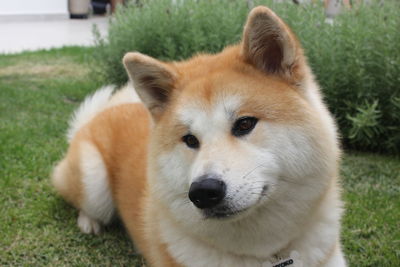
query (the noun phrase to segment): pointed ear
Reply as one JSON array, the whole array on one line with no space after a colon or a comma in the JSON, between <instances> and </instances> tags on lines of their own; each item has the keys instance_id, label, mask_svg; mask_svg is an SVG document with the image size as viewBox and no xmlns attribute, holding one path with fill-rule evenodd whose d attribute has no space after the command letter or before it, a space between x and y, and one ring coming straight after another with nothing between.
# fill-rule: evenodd
<instances>
[{"instance_id":1,"label":"pointed ear","mask_svg":"<svg viewBox=\"0 0 400 267\"><path fill-rule=\"evenodd\" d=\"M143 102L155 119L159 118L168 102L175 83L176 77L177 75L171 67L164 63L155 59L137 52L130 52L124 56L123 61L126 71L133 82L136 91Z\"/></svg>"},{"instance_id":2,"label":"pointed ear","mask_svg":"<svg viewBox=\"0 0 400 267\"><path fill-rule=\"evenodd\" d=\"M276 74L282 75L292 80L297 77L294 73L297 69L302 52L301 48L296 38L287 25L271 10L262 6L260 6L253 9L249 15L244 29L242 45L242 55L246 61L265 73Z\"/></svg>"}]
</instances>

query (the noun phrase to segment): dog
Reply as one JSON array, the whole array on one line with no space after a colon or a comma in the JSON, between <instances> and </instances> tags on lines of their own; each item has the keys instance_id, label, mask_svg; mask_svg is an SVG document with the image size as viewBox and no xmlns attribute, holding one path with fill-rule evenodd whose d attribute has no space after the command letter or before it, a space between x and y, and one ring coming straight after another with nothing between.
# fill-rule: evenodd
<instances>
[{"instance_id":1,"label":"dog","mask_svg":"<svg viewBox=\"0 0 400 267\"><path fill-rule=\"evenodd\" d=\"M288 26L273 11L260 5L250 12L239 44L227 47L219 54L199 54L188 60L179 62L163 62L137 52L128 52L122 60L132 83L113 94L113 87L102 88L84 102L73 117L68 134L70 143L66 156L54 169L52 181L58 193L79 210L78 225L82 232L96 234L118 214L137 248L149 266L323 266L338 267L346 265L340 242L340 222L342 211L338 181L338 168L341 152L339 146L335 122L324 104L317 84L299 42Z\"/></svg>"}]
</instances>

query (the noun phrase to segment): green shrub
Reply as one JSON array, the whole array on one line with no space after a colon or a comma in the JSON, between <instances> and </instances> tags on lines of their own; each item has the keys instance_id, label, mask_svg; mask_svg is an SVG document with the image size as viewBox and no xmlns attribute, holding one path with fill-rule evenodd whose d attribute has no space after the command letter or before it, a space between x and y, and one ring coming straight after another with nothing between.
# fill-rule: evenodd
<instances>
[{"instance_id":1,"label":"green shrub","mask_svg":"<svg viewBox=\"0 0 400 267\"><path fill-rule=\"evenodd\" d=\"M98 48L95 56L98 61L100 74L109 82L119 84L126 83L127 77L121 63L122 56L129 51L137 51L164 60L179 60L187 58L200 51L205 52L218 52L226 45L239 41L241 36L242 25L248 11L246 6L236 1L223 0L219 1L213 1L177 0L178 4L171 6L171 0L142 1L141 6L131 3L125 8L119 9L111 23L107 40L98 39Z\"/></svg>"},{"instance_id":2,"label":"green shrub","mask_svg":"<svg viewBox=\"0 0 400 267\"><path fill-rule=\"evenodd\" d=\"M253 2L269 6L291 26L301 41L331 110L337 118L344 144L348 148L393 153L400 153L400 17L397 13L400 8L400 3L394 0L387 0L384 5L367 5L354 8L337 17L333 26L324 23L324 12L321 5L294 5L289 1L283 4L266 0ZM141 1L140 5L131 3L125 8L120 8L111 22L108 38L104 39L97 36L97 48L94 55L96 71L108 83L123 84L128 80L120 60L127 51L138 51L163 60L179 60L187 58L198 52L218 52L226 45L240 41L242 29L248 10L245 0L222 0L218 1L204 0L176 0L177 4L172 5L170 0Z\"/></svg>"}]
</instances>

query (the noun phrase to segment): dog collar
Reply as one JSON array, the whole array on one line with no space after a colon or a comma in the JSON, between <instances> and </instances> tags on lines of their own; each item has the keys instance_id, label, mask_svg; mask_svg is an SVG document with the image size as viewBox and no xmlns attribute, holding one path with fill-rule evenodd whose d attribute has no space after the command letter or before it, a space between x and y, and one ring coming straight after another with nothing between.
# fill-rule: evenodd
<instances>
[{"instance_id":1,"label":"dog collar","mask_svg":"<svg viewBox=\"0 0 400 267\"><path fill-rule=\"evenodd\" d=\"M280 255L276 254L272 260L263 262L262 267L287 267L285 266L294 267L303 267L303 264L301 260L300 254L296 251L291 251L291 252L288 257L282 257L282 255Z\"/></svg>"}]
</instances>

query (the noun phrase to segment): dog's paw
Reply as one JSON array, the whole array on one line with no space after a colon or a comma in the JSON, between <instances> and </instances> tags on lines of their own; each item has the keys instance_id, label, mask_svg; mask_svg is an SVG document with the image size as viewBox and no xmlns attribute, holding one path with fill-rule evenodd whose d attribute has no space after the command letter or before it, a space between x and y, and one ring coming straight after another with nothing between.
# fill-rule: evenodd
<instances>
[{"instance_id":1,"label":"dog's paw","mask_svg":"<svg viewBox=\"0 0 400 267\"><path fill-rule=\"evenodd\" d=\"M101 231L101 225L97 220L93 219L88 216L82 211L80 211L77 223L78 223L78 226L83 233L88 234L99 234Z\"/></svg>"}]
</instances>

